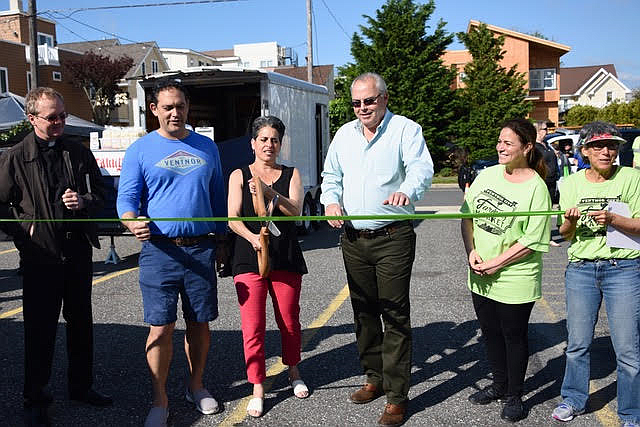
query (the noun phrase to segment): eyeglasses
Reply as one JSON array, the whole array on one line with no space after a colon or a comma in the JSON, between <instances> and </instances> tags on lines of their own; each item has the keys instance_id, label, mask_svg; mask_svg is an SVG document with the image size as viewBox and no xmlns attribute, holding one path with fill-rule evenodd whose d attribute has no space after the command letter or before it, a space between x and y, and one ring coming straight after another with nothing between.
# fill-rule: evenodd
<instances>
[{"instance_id":1,"label":"eyeglasses","mask_svg":"<svg viewBox=\"0 0 640 427\"><path fill-rule=\"evenodd\" d=\"M609 141L600 141L596 142L593 142L586 145L586 148L590 148L594 150L595 152L599 152L603 150L605 147L610 151L618 151L619 149L619 144L615 142Z\"/></svg>"},{"instance_id":2,"label":"eyeglasses","mask_svg":"<svg viewBox=\"0 0 640 427\"><path fill-rule=\"evenodd\" d=\"M548 130L548 128L544 127L546 128L541 128L540 131L544 131L547 132Z\"/></svg>"},{"instance_id":3,"label":"eyeglasses","mask_svg":"<svg viewBox=\"0 0 640 427\"><path fill-rule=\"evenodd\" d=\"M58 115L53 115L45 117L39 116L34 116L45 120L52 124L54 124L59 120L60 122L65 121L69 114L65 112L63 112Z\"/></svg>"},{"instance_id":4,"label":"eyeglasses","mask_svg":"<svg viewBox=\"0 0 640 427\"><path fill-rule=\"evenodd\" d=\"M361 107L361 103L365 106L369 106L373 105L377 103L377 99L383 94L380 93L374 97L364 98L366 99L360 100L353 100L351 101L351 105L355 108L359 108Z\"/></svg>"}]
</instances>

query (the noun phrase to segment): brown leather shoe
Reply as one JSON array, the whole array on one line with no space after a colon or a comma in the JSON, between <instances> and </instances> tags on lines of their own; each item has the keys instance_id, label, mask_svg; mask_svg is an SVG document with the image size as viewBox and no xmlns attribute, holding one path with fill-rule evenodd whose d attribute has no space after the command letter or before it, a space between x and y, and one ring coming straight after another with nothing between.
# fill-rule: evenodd
<instances>
[{"instance_id":1,"label":"brown leather shoe","mask_svg":"<svg viewBox=\"0 0 640 427\"><path fill-rule=\"evenodd\" d=\"M378 425L387 426L399 426L403 423L407 405L406 403L400 404L393 404L387 403L384 411L378 421Z\"/></svg>"},{"instance_id":2,"label":"brown leather shoe","mask_svg":"<svg viewBox=\"0 0 640 427\"><path fill-rule=\"evenodd\" d=\"M350 399L352 403L359 404L363 404L368 403L385 394L380 390L373 384L365 383L362 388L351 394Z\"/></svg>"}]
</instances>

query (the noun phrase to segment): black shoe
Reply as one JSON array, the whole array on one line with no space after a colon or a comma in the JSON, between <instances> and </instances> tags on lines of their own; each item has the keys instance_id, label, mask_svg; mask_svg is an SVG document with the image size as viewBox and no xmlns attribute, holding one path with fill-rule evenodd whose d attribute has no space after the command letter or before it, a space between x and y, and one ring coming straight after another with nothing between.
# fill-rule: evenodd
<instances>
[{"instance_id":1,"label":"black shoe","mask_svg":"<svg viewBox=\"0 0 640 427\"><path fill-rule=\"evenodd\" d=\"M24 421L25 427L50 427L51 423L48 415L47 406L33 406L31 407L25 407L24 412Z\"/></svg>"},{"instance_id":2,"label":"black shoe","mask_svg":"<svg viewBox=\"0 0 640 427\"><path fill-rule=\"evenodd\" d=\"M507 421L514 422L519 421L523 419L527 416L523 403L520 396L512 396L507 399L506 403L503 408L501 414L501 418Z\"/></svg>"},{"instance_id":3,"label":"black shoe","mask_svg":"<svg viewBox=\"0 0 640 427\"><path fill-rule=\"evenodd\" d=\"M42 407L46 408L53 403L53 397L51 393L45 390L41 390L41 391L34 393L25 394L24 401L24 408L27 409L37 407Z\"/></svg>"},{"instance_id":4,"label":"black shoe","mask_svg":"<svg viewBox=\"0 0 640 427\"><path fill-rule=\"evenodd\" d=\"M77 395L79 394L71 394L69 399L79 402L85 403L94 406L99 407L103 407L112 406L113 402L112 398L106 395L104 395L90 388L85 394Z\"/></svg>"},{"instance_id":5,"label":"black shoe","mask_svg":"<svg viewBox=\"0 0 640 427\"><path fill-rule=\"evenodd\" d=\"M502 401L504 397L504 392L499 391L493 383L483 389L470 395L468 399L472 404L477 405L485 405L490 403L494 401Z\"/></svg>"}]
</instances>

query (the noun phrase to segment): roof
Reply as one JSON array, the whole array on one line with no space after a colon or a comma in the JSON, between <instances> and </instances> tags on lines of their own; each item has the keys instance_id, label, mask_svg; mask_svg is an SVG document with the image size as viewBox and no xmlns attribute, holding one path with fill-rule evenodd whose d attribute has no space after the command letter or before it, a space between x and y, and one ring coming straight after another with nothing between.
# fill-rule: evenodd
<instances>
[{"instance_id":1,"label":"roof","mask_svg":"<svg viewBox=\"0 0 640 427\"><path fill-rule=\"evenodd\" d=\"M187 86L196 85L210 85L214 82L216 85L235 84L253 82L265 80L281 85L323 94L328 96L328 91L327 87L310 83L303 80L296 79L279 73L256 69L252 69L235 66L208 66L204 67L191 67L179 70L170 70L161 72L148 76L140 80L140 84L144 87L152 86L157 79L168 77L181 79L182 83Z\"/></svg>"},{"instance_id":2,"label":"roof","mask_svg":"<svg viewBox=\"0 0 640 427\"><path fill-rule=\"evenodd\" d=\"M207 56L215 58L231 57L235 57L234 49L222 49L218 50L202 51L201 53Z\"/></svg>"},{"instance_id":3,"label":"roof","mask_svg":"<svg viewBox=\"0 0 640 427\"><path fill-rule=\"evenodd\" d=\"M565 52L569 52L571 50L570 46L562 44L541 38L522 33L516 31L503 28L488 24L485 24L490 31L510 36L516 38L528 41L530 42L560 50ZM467 31L468 33L472 27L476 27L482 24L480 21L474 20L470 20Z\"/></svg>"},{"instance_id":4,"label":"roof","mask_svg":"<svg viewBox=\"0 0 640 427\"><path fill-rule=\"evenodd\" d=\"M328 65L322 65L314 66L312 72L312 83L320 85L328 86L328 82L329 78L333 72L333 64ZM286 75L297 79L307 81L307 67L280 67L271 69L274 72Z\"/></svg>"},{"instance_id":5,"label":"roof","mask_svg":"<svg viewBox=\"0 0 640 427\"><path fill-rule=\"evenodd\" d=\"M574 94L590 79L601 69L603 69L617 78L616 70L614 64L607 64L603 65L598 65L574 67L560 67L560 94Z\"/></svg>"},{"instance_id":6,"label":"roof","mask_svg":"<svg viewBox=\"0 0 640 427\"><path fill-rule=\"evenodd\" d=\"M150 50L157 46L156 41L126 44L122 45L115 39L103 40L83 42L59 44L60 47L73 50L80 51L84 53L90 51L99 54L107 56L113 59L121 58L126 55L133 59L133 65L124 77L125 79L136 75L136 71L141 63L148 54ZM158 55L163 58L161 54Z\"/></svg>"},{"instance_id":7,"label":"roof","mask_svg":"<svg viewBox=\"0 0 640 427\"><path fill-rule=\"evenodd\" d=\"M100 49L106 47L119 45L120 43L118 39L107 39L103 40L99 40L80 42L62 43L58 43L58 47L83 53L92 50L96 49Z\"/></svg>"}]
</instances>

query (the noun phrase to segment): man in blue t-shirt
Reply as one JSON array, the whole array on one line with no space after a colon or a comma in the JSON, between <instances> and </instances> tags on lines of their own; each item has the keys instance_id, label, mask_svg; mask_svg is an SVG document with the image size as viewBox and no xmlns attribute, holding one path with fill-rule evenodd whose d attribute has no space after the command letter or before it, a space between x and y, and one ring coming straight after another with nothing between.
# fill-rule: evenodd
<instances>
[{"instance_id":1,"label":"man in blue t-shirt","mask_svg":"<svg viewBox=\"0 0 640 427\"><path fill-rule=\"evenodd\" d=\"M177 317L177 301L180 294L183 314L186 322L185 347L190 373L185 397L203 414L217 413L220 407L204 386L202 378L210 343L209 322L218 317L217 286L215 272L216 240L222 240L226 231L225 222L183 221L149 221L144 218L177 218L226 217L226 197L218 149L212 140L185 128L189 105L188 95L181 84L172 80L161 80L154 87L150 109L158 119L161 128L139 139L129 147L124 157L118 191L117 207L120 217L125 219L140 218L139 221L122 222L142 244L139 260L139 280L143 301L145 322L151 324L146 346L146 356L152 377L153 405L146 418L145 426L165 426L168 415L168 401L166 386L172 352L172 337Z\"/></svg>"}]
</instances>

